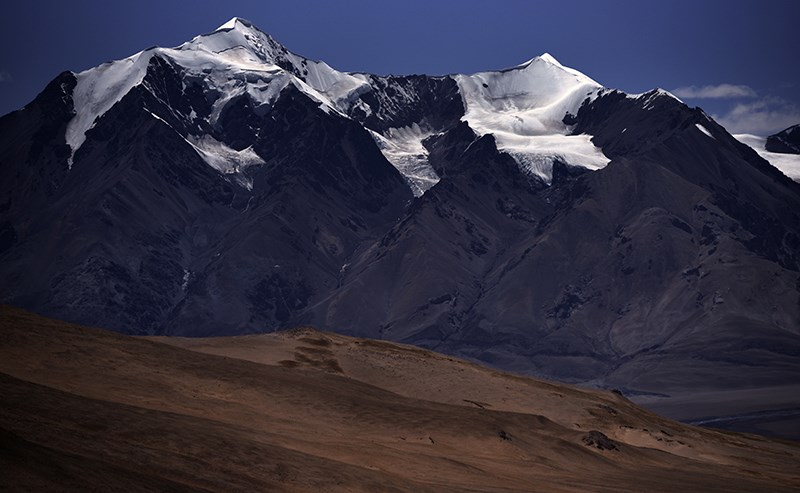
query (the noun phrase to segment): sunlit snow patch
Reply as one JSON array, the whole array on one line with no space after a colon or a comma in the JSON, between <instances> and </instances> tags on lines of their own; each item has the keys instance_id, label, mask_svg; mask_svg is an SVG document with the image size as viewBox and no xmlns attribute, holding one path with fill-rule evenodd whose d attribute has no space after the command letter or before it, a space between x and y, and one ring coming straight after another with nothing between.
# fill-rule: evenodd
<instances>
[{"instance_id":1,"label":"sunlit snow patch","mask_svg":"<svg viewBox=\"0 0 800 493\"><path fill-rule=\"evenodd\" d=\"M252 180L243 173L249 166L266 163L249 147L238 151L227 146L208 135L198 136L181 137L189 144L208 165L225 175L233 175L234 180L249 190L252 190ZM172 126L164 119L148 110L148 113L174 130Z\"/></svg>"},{"instance_id":2,"label":"sunlit snow patch","mask_svg":"<svg viewBox=\"0 0 800 493\"><path fill-rule=\"evenodd\" d=\"M72 94L73 103L75 114L68 124L66 130L66 143L71 147L71 154L68 160L68 165L71 170L74 155L86 139L86 132L93 127L97 119L105 113L134 87L140 84L146 73L148 65L152 56L152 50L147 50L122 60L106 63L94 68L75 74L77 82Z\"/></svg>"},{"instance_id":3,"label":"sunlit snow patch","mask_svg":"<svg viewBox=\"0 0 800 493\"><path fill-rule=\"evenodd\" d=\"M387 159L408 181L413 193L417 198L439 181L439 177L428 162L428 152L422 144L423 140L430 136L432 132L422 130L416 122L413 126L398 128L390 128L382 134L373 131L369 131L379 148Z\"/></svg>"},{"instance_id":4,"label":"sunlit snow patch","mask_svg":"<svg viewBox=\"0 0 800 493\"><path fill-rule=\"evenodd\" d=\"M698 123L694 125L703 133L707 136L713 139L715 139L708 129L704 126Z\"/></svg>"},{"instance_id":5,"label":"sunlit snow patch","mask_svg":"<svg viewBox=\"0 0 800 493\"><path fill-rule=\"evenodd\" d=\"M521 165L524 170L548 183L552 182L552 169L555 161L575 166L579 166L593 171L605 167L609 161L599 148L595 147L591 141L591 136L586 134L576 135L556 135L527 136L525 145L518 146L508 145L504 146L502 150L506 151Z\"/></svg>"},{"instance_id":6,"label":"sunlit snow patch","mask_svg":"<svg viewBox=\"0 0 800 493\"><path fill-rule=\"evenodd\" d=\"M245 169L253 165L264 164L264 161L249 147L239 151L235 150L216 140L212 136L205 135L201 137L188 136L186 140L193 146L198 153L208 165L227 175L235 175L236 180L249 190L252 189L252 181L242 173Z\"/></svg>"}]
</instances>

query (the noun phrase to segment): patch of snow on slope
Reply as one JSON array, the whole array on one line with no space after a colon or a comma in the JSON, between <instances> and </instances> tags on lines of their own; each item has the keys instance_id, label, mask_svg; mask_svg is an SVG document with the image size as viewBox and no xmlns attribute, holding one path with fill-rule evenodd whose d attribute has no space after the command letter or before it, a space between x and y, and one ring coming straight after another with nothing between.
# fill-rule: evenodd
<instances>
[{"instance_id":1,"label":"patch of snow on slope","mask_svg":"<svg viewBox=\"0 0 800 493\"><path fill-rule=\"evenodd\" d=\"M765 148L767 138L748 134L738 134L732 136L752 148L764 159L794 181L800 182L800 155L769 152Z\"/></svg>"},{"instance_id":2,"label":"patch of snow on slope","mask_svg":"<svg viewBox=\"0 0 800 493\"><path fill-rule=\"evenodd\" d=\"M465 104L466 113L463 119L479 134L493 134L499 149L513 156L523 169L549 183L552 181L552 164L558 160L570 165L594 169L605 167L609 161L602 152L591 143L590 136L569 135L571 129L562 121L567 113L575 114L584 100L594 98L602 87L596 82L579 72L563 66L548 54L544 54L509 70L455 76Z\"/></svg>"},{"instance_id":3,"label":"patch of snow on slope","mask_svg":"<svg viewBox=\"0 0 800 493\"><path fill-rule=\"evenodd\" d=\"M422 144L423 140L432 135L432 132L421 129L416 123L408 127L391 128L382 134L369 130L372 136L381 151L387 159L407 180L415 197L420 196L439 181L439 177L428 162L428 152Z\"/></svg>"},{"instance_id":4,"label":"patch of snow on slope","mask_svg":"<svg viewBox=\"0 0 800 493\"><path fill-rule=\"evenodd\" d=\"M186 140L192 145L205 162L223 174L230 175L235 175L238 182L250 190L252 189L252 182L242 173L247 167L258 164L264 164L263 159L256 154L250 147L237 151L229 147L210 136L206 135L199 137L189 136Z\"/></svg>"},{"instance_id":5,"label":"patch of snow on slope","mask_svg":"<svg viewBox=\"0 0 800 493\"><path fill-rule=\"evenodd\" d=\"M141 83L146 73L147 68L153 53L152 49L135 54L125 59L106 63L94 68L75 74L77 82L72 94L75 115L68 124L66 130L66 142L70 147L72 152L68 160L68 167L72 167L74 155L86 139L86 132L93 127L97 119L105 113L134 87Z\"/></svg>"},{"instance_id":6,"label":"patch of snow on slope","mask_svg":"<svg viewBox=\"0 0 800 493\"><path fill-rule=\"evenodd\" d=\"M545 135L526 137L526 143L517 147L508 147L504 149L528 172L540 178L548 184L552 182L552 168L555 161L559 161L569 165L578 166L594 171L605 167L610 160L591 141L591 136L586 134L576 135ZM520 153L514 149L524 149Z\"/></svg>"},{"instance_id":7,"label":"patch of snow on slope","mask_svg":"<svg viewBox=\"0 0 800 493\"><path fill-rule=\"evenodd\" d=\"M254 152L251 147L238 151L227 146L208 135L198 136L181 137L189 144L208 165L225 175L234 175L234 179L248 190L252 190L252 182L243 172L247 167L258 164L264 164L263 159ZM149 114L169 127L179 134L167 121L151 111L147 110Z\"/></svg>"},{"instance_id":8,"label":"patch of snow on slope","mask_svg":"<svg viewBox=\"0 0 800 493\"><path fill-rule=\"evenodd\" d=\"M696 127L703 133L707 136L713 139L715 139L708 129L702 125L700 124L695 124Z\"/></svg>"},{"instance_id":9,"label":"patch of snow on slope","mask_svg":"<svg viewBox=\"0 0 800 493\"><path fill-rule=\"evenodd\" d=\"M184 268L183 271L181 290L185 292L187 290L191 274L189 270Z\"/></svg>"}]
</instances>

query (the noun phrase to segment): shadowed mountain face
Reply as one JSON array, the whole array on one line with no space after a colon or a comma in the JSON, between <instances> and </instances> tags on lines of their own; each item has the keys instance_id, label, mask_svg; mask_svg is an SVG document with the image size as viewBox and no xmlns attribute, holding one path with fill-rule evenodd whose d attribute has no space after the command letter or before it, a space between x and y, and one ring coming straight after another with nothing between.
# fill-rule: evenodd
<instances>
[{"instance_id":1,"label":"shadowed mountain face","mask_svg":"<svg viewBox=\"0 0 800 493\"><path fill-rule=\"evenodd\" d=\"M642 391L762 386L795 382L800 371L800 188L696 108L692 109L661 90L633 96L601 88L596 82L544 55L512 69L471 75L388 77L344 73L292 53L245 21L237 20L174 49L155 48L78 74L62 73L29 105L0 119L0 300L51 315L134 334L223 335L271 331L304 323L348 334L411 343L521 372Z\"/></svg>"},{"instance_id":2,"label":"shadowed mountain face","mask_svg":"<svg viewBox=\"0 0 800 493\"><path fill-rule=\"evenodd\" d=\"M602 375L605 384L649 390L689 387L744 386L793 381L800 371L798 328L798 234L800 203L797 186L697 110L691 110L673 99L652 93L653 108L613 91L582 107L575 120L575 132L589 132L612 160L607 169L579 173L565 166L547 189L528 182L509 157L497 153L489 137L478 139L462 131L460 149L448 133L429 143L432 163L440 156L448 159L441 182L424 195L392 230L350 267L344 285L307 320L324 320L328 327L360 327L359 335L407 341L485 361L518 371L535 371L576 380L590 380ZM745 376L732 370L741 364L749 367Z\"/></svg>"},{"instance_id":3,"label":"shadowed mountain face","mask_svg":"<svg viewBox=\"0 0 800 493\"><path fill-rule=\"evenodd\" d=\"M628 491L789 492L797 489L800 451L797 444L688 426L651 414L615 393L589 390L507 374L414 347L302 329L268 335L202 339L160 338L146 340L47 319L4 305L0 309L0 465L0 487L12 490L83 491L95 489L135 491L422 491L529 492Z\"/></svg>"}]
</instances>

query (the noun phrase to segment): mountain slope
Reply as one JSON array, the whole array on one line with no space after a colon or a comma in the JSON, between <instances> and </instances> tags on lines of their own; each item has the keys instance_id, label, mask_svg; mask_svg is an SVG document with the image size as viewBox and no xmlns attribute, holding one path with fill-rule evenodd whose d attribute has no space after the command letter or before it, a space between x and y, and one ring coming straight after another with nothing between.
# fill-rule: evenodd
<instances>
[{"instance_id":1,"label":"mountain slope","mask_svg":"<svg viewBox=\"0 0 800 493\"><path fill-rule=\"evenodd\" d=\"M269 336L199 340L167 339L170 344L186 345L191 351L149 341L58 322L4 306L0 315L0 385L5 396L0 422L4 474L0 484L12 488L38 487L71 490L118 487L128 490L225 491L244 489L278 489L282 491L533 491L673 491L678 488L709 491L790 491L797 486L797 445L695 428L653 416L614 393L589 391L501 373L422 350L378 341L351 339L306 329Z\"/></svg>"}]
</instances>

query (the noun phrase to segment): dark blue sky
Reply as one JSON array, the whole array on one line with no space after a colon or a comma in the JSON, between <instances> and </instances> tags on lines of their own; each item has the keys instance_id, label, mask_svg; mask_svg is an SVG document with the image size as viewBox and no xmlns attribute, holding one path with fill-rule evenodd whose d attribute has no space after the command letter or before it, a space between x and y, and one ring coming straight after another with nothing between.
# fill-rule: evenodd
<instances>
[{"instance_id":1,"label":"dark blue sky","mask_svg":"<svg viewBox=\"0 0 800 493\"><path fill-rule=\"evenodd\" d=\"M678 92L686 102L716 116L733 131L770 132L800 121L800 25L800 0L710 0L630 1L626 0L564 1L467 0L337 1L160 1L114 2L94 0L46 1L4 6L0 27L0 115L24 106L61 70L80 71L108 60L121 58L153 45L172 46L213 29L235 15L247 18L298 54L324 60L337 69L395 74L472 72L512 66L547 51L564 64L580 70L604 85L638 93L658 86Z\"/></svg>"}]
</instances>

